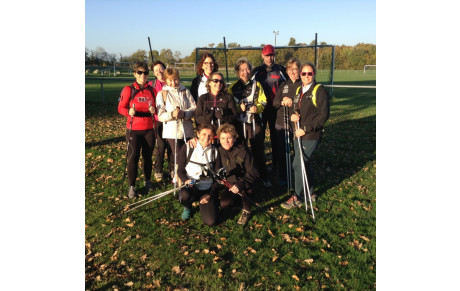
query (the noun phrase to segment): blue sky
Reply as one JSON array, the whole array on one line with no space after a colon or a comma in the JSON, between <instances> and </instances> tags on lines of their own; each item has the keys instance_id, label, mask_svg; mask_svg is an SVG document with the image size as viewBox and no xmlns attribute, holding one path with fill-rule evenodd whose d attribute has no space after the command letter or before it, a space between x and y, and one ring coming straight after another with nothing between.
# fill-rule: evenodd
<instances>
[{"instance_id":1,"label":"blue sky","mask_svg":"<svg viewBox=\"0 0 460 291\"><path fill-rule=\"evenodd\" d=\"M93 0L85 2L85 47L91 50L102 47L109 53L129 55L139 49L149 50L147 36L151 39L152 49L160 51L169 48L174 52L179 50L183 57L190 55L194 48L206 46L211 43L222 43L225 36L227 44L235 42L243 46L249 45L258 46L263 43L274 43L275 35L272 31L279 31L276 42L278 46L288 44L290 37L294 37L297 42L310 43L318 32L318 42L324 41L329 44L342 45L354 45L361 42L376 44L376 2L363 0L322 1L300 0L275 1L271 0L259 1L185 1L176 0L160 1L146 1Z\"/></svg>"}]
</instances>

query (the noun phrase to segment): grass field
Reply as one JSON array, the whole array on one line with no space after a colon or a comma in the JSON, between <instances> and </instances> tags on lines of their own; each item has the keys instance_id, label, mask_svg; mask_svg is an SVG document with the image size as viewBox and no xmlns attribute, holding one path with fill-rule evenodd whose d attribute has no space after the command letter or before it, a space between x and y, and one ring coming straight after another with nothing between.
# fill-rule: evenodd
<instances>
[{"instance_id":1,"label":"grass field","mask_svg":"<svg viewBox=\"0 0 460 291\"><path fill-rule=\"evenodd\" d=\"M125 81L104 81L105 104L102 104L100 81L86 80L85 143L85 281L87 290L141 290L157 288L161 290L288 290L347 289L368 290L376 287L376 89L334 88L334 95L331 100L331 114L326 126L323 140L314 154L312 166L315 170L315 193L319 195L315 207L316 224L303 208L288 211L279 206L287 198L286 189L276 187L255 198L264 209L276 217L278 221L272 221L255 209L247 225L243 227L237 224L238 210L234 211L215 228L202 225L199 213L195 213L189 221L183 222L180 218L182 207L172 194L121 217L114 216L125 206L133 202L126 197L127 186L120 192L126 145L124 139L126 119L117 113L117 100L123 86L130 83ZM336 73L336 84L360 84L375 85L375 77L363 76L361 71ZM141 188L143 179L139 170L138 187L143 198L151 195ZM269 167L274 157L267 151Z\"/></svg>"}]
</instances>

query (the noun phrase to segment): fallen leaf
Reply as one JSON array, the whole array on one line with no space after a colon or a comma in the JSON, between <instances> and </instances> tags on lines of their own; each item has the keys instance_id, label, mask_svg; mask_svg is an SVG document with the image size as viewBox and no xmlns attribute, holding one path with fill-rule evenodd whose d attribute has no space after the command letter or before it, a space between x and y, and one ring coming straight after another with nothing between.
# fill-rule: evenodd
<instances>
[{"instance_id":1,"label":"fallen leaf","mask_svg":"<svg viewBox=\"0 0 460 291\"><path fill-rule=\"evenodd\" d=\"M131 281L129 282L124 284L125 286L129 286L129 287L135 284Z\"/></svg>"},{"instance_id":2,"label":"fallen leaf","mask_svg":"<svg viewBox=\"0 0 460 291\"><path fill-rule=\"evenodd\" d=\"M292 275L292 278L298 281L300 280L296 275Z\"/></svg>"},{"instance_id":3,"label":"fallen leaf","mask_svg":"<svg viewBox=\"0 0 460 291\"><path fill-rule=\"evenodd\" d=\"M360 235L360 237L364 240L368 242L370 241L370 239L364 236Z\"/></svg>"},{"instance_id":4,"label":"fallen leaf","mask_svg":"<svg viewBox=\"0 0 460 291\"><path fill-rule=\"evenodd\" d=\"M276 261L278 257L276 256L275 255L272 259L272 262Z\"/></svg>"},{"instance_id":5,"label":"fallen leaf","mask_svg":"<svg viewBox=\"0 0 460 291\"><path fill-rule=\"evenodd\" d=\"M159 279L157 280L153 280L153 284L157 287L161 287L160 284L160 280Z\"/></svg>"},{"instance_id":6,"label":"fallen leaf","mask_svg":"<svg viewBox=\"0 0 460 291\"><path fill-rule=\"evenodd\" d=\"M142 261L145 261L147 257L147 254L144 254L141 258Z\"/></svg>"},{"instance_id":7,"label":"fallen leaf","mask_svg":"<svg viewBox=\"0 0 460 291\"><path fill-rule=\"evenodd\" d=\"M314 261L311 257L310 259L305 259L304 262L308 263L310 266L313 261Z\"/></svg>"},{"instance_id":8,"label":"fallen leaf","mask_svg":"<svg viewBox=\"0 0 460 291\"><path fill-rule=\"evenodd\" d=\"M181 271L179 266L174 266L172 269L172 271L176 273L176 274L180 274Z\"/></svg>"},{"instance_id":9,"label":"fallen leaf","mask_svg":"<svg viewBox=\"0 0 460 291\"><path fill-rule=\"evenodd\" d=\"M342 261L341 260L340 265L344 266L348 265L348 261Z\"/></svg>"},{"instance_id":10,"label":"fallen leaf","mask_svg":"<svg viewBox=\"0 0 460 291\"><path fill-rule=\"evenodd\" d=\"M271 231L272 230L268 229L268 233L273 237L275 237Z\"/></svg>"},{"instance_id":11,"label":"fallen leaf","mask_svg":"<svg viewBox=\"0 0 460 291\"><path fill-rule=\"evenodd\" d=\"M327 273L325 273L325 276L328 278L331 276Z\"/></svg>"},{"instance_id":12,"label":"fallen leaf","mask_svg":"<svg viewBox=\"0 0 460 291\"><path fill-rule=\"evenodd\" d=\"M255 242L261 242L262 240L257 238L256 237Z\"/></svg>"}]
</instances>

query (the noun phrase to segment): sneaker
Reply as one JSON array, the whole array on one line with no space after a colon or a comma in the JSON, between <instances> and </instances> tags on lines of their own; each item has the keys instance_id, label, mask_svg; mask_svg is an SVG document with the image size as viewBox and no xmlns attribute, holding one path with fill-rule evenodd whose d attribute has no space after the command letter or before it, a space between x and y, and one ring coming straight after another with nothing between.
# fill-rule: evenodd
<instances>
[{"instance_id":1,"label":"sneaker","mask_svg":"<svg viewBox=\"0 0 460 291\"><path fill-rule=\"evenodd\" d=\"M268 180L264 181L263 182L264 187L268 188L272 187L272 185L270 181Z\"/></svg>"},{"instance_id":2,"label":"sneaker","mask_svg":"<svg viewBox=\"0 0 460 291\"><path fill-rule=\"evenodd\" d=\"M183 219L181 220L188 220L190 218L191 214L191 209L189 209L185 207L184 207L181 218Z\"/></svg>"},{"instance_id":3,"label":"sneaker","mask_svg":"<svg viewBox=\"0 0 460 291\"><path fill-rule=\"evenodd\" d=\"M154 176L156 182L161 182L163 178L163 174L161 173L155 173Z\"/></svg>"},{"instance_id":4,"label":"sneaker","mask_svg":"<svg viewBox=\"0 0 460 291\"><path fill-rule=\"evenodd\" d=\"M248 222L251 212L246 210L243 210L241 215L237 222L238 224L242 225L246 225L247 221Z\"/></svg>"},{"instance_id":5,"label":"sneaker","mask_svg":"<svg viewBox=\"0 0 460 291\"><path fill-rule=\"evenodd\" d=\"M129 189L128 197L131 198L135 198L136 196L136 191L134 186L130 186Z\"/></svg>"},{"instance_id":6,"label":"sneaker","mask_svg":"<svg viewBox=\"0 0 460 291\"><path fill-rule=\"evenodd\" d=\"M286 202L285 202L281 204L281 207L286 209L290 209L294 207L301 207L302 205L302 203L294 193Z\"/></svg>"},{"instance_id":7,"label":"sneaker","mask_svg":"<svg viewBox=\"0 0 460 291\"><path fill-rule=\"evenodd\" d=\"M149 191L153 191L155 190L152 182L149 180L150 181L145 181L144 184L145 188Z\"/></svg>"}]
</instances>

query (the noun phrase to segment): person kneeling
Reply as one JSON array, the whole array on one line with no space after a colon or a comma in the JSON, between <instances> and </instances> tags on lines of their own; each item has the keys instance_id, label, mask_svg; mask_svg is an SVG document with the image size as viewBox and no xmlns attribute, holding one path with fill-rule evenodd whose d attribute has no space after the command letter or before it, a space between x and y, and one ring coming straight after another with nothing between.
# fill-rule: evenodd
<instances>
[{"instance_id":1,"label":"person kneeling","mask_svg":"<svg viewBox=\"0 0 460 291\"><path fill-rule=\"evenodd\" d=\"M213 125L208 124L202 124L198 129L198 142L194 148L187 144L183 146L179 155L179 159L178 178L187 185L193 180L197 181L193 186L182 188L179 193L179 201L184 207L182 215L182 220L187 220L191 217L192 202L199 201L199 206L203 223L212 226L216 224L217 220L217 199L213 194L218 185L212 178L210 166L214 172L221 167L221 165L218 151L211 143L215 133Z\"/></svg>"},{"instance_id":2,"label":"person kneeling","mask_svg":"<svg viewBox=\"0 0 460 291\"><path fill-rule=\"evenodd\" d=\"M251 207L250 201L248 195L252 194L253 185L259 174L253 163L253 159L250 153L244 145L236 142L238 138L238 134L234 126L229 124L224 124L217 130L217 136L220 142L220 145L218 149L220 156L222 166L225 167L225 179L228 183L227 187L220 196L220 204L221 208L227 208L233 206L235 202L236 195L241 195L243 207L242 213L238 221L238 224L245 225L250 217Z\"/></svg>"}]
</instances>

